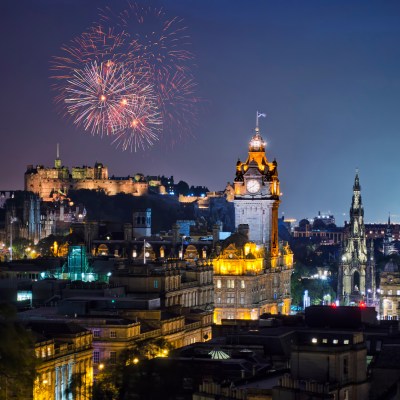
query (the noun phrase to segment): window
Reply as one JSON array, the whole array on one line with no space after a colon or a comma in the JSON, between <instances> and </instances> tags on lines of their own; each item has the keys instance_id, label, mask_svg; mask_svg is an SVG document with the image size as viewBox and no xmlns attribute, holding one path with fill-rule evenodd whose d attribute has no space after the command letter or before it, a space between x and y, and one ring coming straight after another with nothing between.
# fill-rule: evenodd
<instances>
[{"instance_id":1,"label":"window","mask_svg":"<svg viewBox=\"0 0 400 400\"><path fill-rule=\"evenodd\" d=\"M216 302L218 304L222 303L221 302L221 297L217 297Z\"/></svg>"},{"instance_id":2,"label":"window","mask_svg":"<svg viewBox=\"0 0 400 400\"><path fill-rule=\"evenodd\" d=\"M93 333L93 337L96 338L100 338L100 330L94 330Z\"/></svg>"},{"instance_id":3,"label":"window","mask_svg":"<svg viewBox=\"0 0 400 400\"><path fill-rule=\"evenodd\" d=\"M230 304L234 304L235 300L235 293L227 293L227 303Z\"/></svg>"},{"instance_id":4,"label":"window","mask_svg":"<svg viewBox=\"0 0 400 400\"><path fill-rule=\"evenodd\" d=\"M318 339L316 338L312 338L312 340L311 340L313 344L314 344L318 343Z\"/></svg>"},{"instance_id":5,"label":"window","mask_svg":"<svg viewBox=\"0 0 400 400\"><path fill-rule=\"evenodd\" d=\"M110 351L109 355L110 354L109 360L111 364L116 364L116 360L117 360L116 356L116 352L114 351Z\"/></svg>"},{"instance_id":6,"label":"window","mask_svg":"<svg viewBox=\"0 0 400 400\"><path fill-rule=\"evenodd\" d=\"M232 279L228 279L227 282L227 288L233 289L235 286L235 281Z\"/></svg>"},{"instance_id":7,"label":"window","mask_svg":"<svg viewBox=\"0 0 400 400\"><path fill-rule=\"evenodd\" d=\"M245 304L245 293L240 293L240 304L243 305Z\"/></svg>"},{"instance_id":8,"label":"window","mask_svg":"<svg viewBox=\"0 0 400 400\"><path fill-rule=\"evenodd\" d=\"M323 338L325 339L322 339L322 343L327 344L328 343L328 339L327 338Z\"/></svg>"},{"instance_id":9,"label":"window","mask_svg":"<svg viewBox=\"0 0 400 400\"><path fill-rule=\"evenodd\" d=\"M344 357L343 362L343 373L346 377L348 375L349 369L348 361L348 357Z\"/></svg>"},{"instance_id":10,"label":"window","mask_svg":"<svg viewBox=\"0 0 400 400\"><path fill-rule=\"evenodd\" d=\"M343 343L346 345L350 344L349 343L349 340L347 339L346 341L345 339Z\"/></svg>"},{"instance_id":11,"label":"window","mask_svg":"<svg viewBox=\"0 0 400 400\"><path fill-rule=\"evenodd\" d=\"M241 289L245 289L245 281L243 280L241 280Z\"/></svg>"},{"instance_id":12,"label":"window","mask_svg":"<svg viewBox=\"0 0 400 400\"><path fill-rule=\"evenodd\" d=\"M110 338L116 338L117 337L116 332L117 331L110 331Z\"/></svg>"},{"instance_id":13,"label":"window","mask_svg":"<svg viewBox=\"0 0 400 400\"><path fill-rule=\"evenodd\" d=\"M338 344L338 339L334 339L333 342L333 344Z\"/></svg>"},{"instance_id":14,"label":"window","mask_svg":"<svg viewBox=\"0 0 400 400\"><path fill-rule=\"evenodd\" d=\"M400 294L400 290L397 290L396 294L399 296Z\"/></svg>"},{"instance_id":15,"label":"window","mask_svg":"<svg viewBox=\"0 0 400 400\"><path fill-rule=\"evenodd\" d=\"M392 295L392 290L388 290L388 295Z\"/></svg>"},{"instance_id":16,"label":"window","mask_svg":"<svg viewBox=\"0 0 400 400\"><path fill-rule=\"evenodd\" d=\"M221 281L219 278L216 283L217 283L216 287L217 285L217 288L221 288L222 287L221 282Z\"/></svg>"},{"instance_id":17,"label":"window","mask_svg":"<svg viewBox=\"0 0 400 400\"><path fill-rule=\"evenodd\" d=\"M100 361L100 352L98 351L94 351L93 354L93 362L94 364L98 364Z\"/></svg>"},{"instance_id":18,"label":"window","mask_svg":"<svg viewBox=\"0 0 400 400\"><path fill-rule=\"evenodd\" d=\"M158 280L154 280L153 285L154 288L158 288Z\"/></svg>"}]
</instances>

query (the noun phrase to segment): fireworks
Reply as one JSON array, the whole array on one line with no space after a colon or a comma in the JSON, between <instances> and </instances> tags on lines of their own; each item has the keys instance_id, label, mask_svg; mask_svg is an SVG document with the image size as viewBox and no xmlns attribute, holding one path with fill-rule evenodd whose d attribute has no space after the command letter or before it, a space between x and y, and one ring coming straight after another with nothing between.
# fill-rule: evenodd
<instances>
[{"instance_id":1,"label":"fireworks","mask_svg":"<svg viewBox=\"0 0 400 400\"><path fill-rule=\"evenodd\" d=\"M134 76L121 65L110 62L99 65L95 62L88 65L82 70L75 70L72 78L68 79L64 89L66 97L65 101L68 113L72 116L76 125L82 126L93 134L102 134L112 135L128 126L128 120L135 111L137 102L151 105L154 101L151 87L146 82L145 75Z\"/></svg>"},{"instance_id":2,"label":"fireworks","mask_svg":"<svg viewBox=\"0 0 400 400\"><path fill-rule=\"evenodd\" d=\"M168 20L163 10L151 7L128 3L126 9L120 13L114 14L109 8L101 13L100 21L62 48L63 56L54 57L52 64L53 77L56 81L56 103L60 105L64 114L72 118L74 124L95 135L106 135L111 137L112 143L123 150L135 151L151 146L161 138L172 146L177 140L191 135L193 125L196 121L198 99L195 94L197 86L192 73L194 56L189 49L187 30L182 20L177 17Z\"/></svg>"}]
</instances>

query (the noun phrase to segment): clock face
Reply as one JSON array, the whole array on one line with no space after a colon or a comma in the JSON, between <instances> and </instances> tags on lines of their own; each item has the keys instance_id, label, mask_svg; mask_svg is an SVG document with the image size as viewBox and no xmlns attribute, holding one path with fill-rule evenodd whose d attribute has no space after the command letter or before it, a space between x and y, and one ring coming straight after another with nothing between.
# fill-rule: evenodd
<instances>
[{"instance_id":1,"label":"clock face","mask_svg":"<svg viewBox=\"0 0 400 400\"><path fill-rule=\"evenodd\" d=\"M260 185L259 181L254 179L249 179L251 180L247 181L246 188L247 186L247 191L250 193L257 193L260 189Z\"/></svg>"}]
</instances>

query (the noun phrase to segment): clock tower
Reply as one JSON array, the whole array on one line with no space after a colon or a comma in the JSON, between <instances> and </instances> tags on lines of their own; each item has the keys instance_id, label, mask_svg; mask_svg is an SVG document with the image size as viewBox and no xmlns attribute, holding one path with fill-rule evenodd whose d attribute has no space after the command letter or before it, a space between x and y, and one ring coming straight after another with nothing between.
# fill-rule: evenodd
<instances>
[{"instance_id":1,"label":"clock tower","mask_svg":"<svg viewBox=\"0 0 400 400\"><path fill-rule=\"evenodd\" d=\"M236 175L234 183L235 228L244 223L249 225L249 239L259 244L262 244L269 249L272 256L278 255L278 212L280 191L276 160L269 162L265 153L266 143L260 134L258 123L259 117L265 115L257 113L256 126L254 134L249 143L249 147L248 156L245 162L238 161L236 167Z\"/></svg>"}]
</instances>

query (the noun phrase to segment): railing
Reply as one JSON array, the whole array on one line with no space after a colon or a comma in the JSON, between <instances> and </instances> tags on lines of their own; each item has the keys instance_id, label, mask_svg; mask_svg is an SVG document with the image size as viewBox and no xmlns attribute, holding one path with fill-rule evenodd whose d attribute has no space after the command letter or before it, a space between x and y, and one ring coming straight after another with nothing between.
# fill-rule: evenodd
<instances>
[{"instance_id":1,"label":"railing","mask_svg":"<svg viewBox=\"0 0 400 400\"><path fill-rule=\"evenodd\" d=\"M148 331L150 332L141 333L139 337L137 338L140 340L148 339L150 338L157 337L161 336L161 329L155 329L157 330Z\"/></svg>"}]
</instances>

